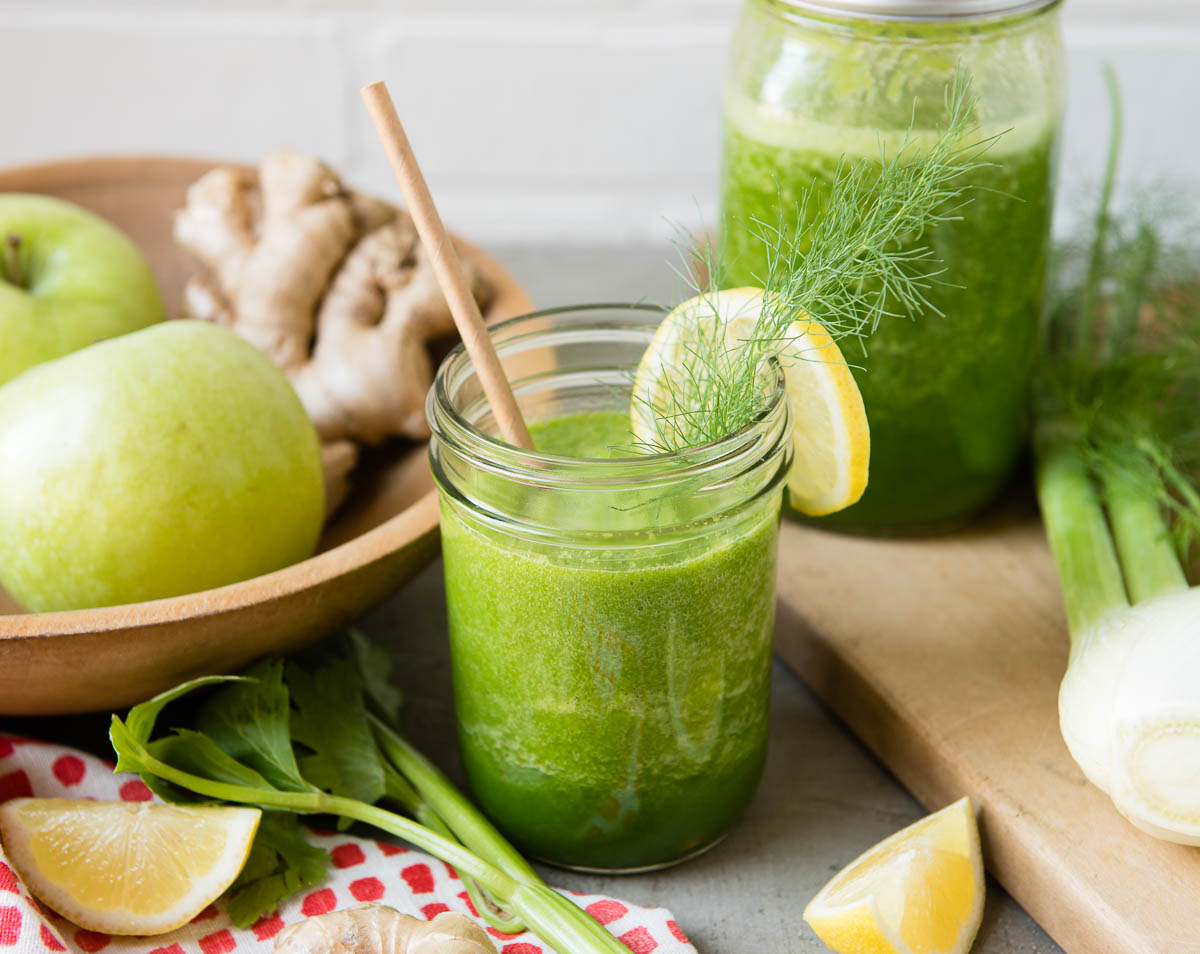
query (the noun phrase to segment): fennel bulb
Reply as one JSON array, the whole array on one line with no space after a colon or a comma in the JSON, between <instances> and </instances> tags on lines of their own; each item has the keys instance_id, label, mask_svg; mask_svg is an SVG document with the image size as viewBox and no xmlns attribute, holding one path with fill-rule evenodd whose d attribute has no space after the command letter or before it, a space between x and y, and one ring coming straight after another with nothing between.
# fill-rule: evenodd
<instances>
[{"instance_id":1,"label":"fennel bulb","mask_svg":"<svg viewBox=\"0 0 1200 954\"><path fill-rule=\"evenodd\" d=\"M1039 441L1038 494L1066 598L1071 638L1069 661L1059 694L1060 726L1070 753L1091 782L1109 794L1117 808L1133 823L1154 836L1186 844L1200 844L1200 589L1188 588L1174 550L1174 543L1154 501L1137 496L1121 499L1131 488L1110 483L1103 496L1116 533L1116 544L1081 454L1073 445ZM1138 521L1119 522L1125 505L1147 508ZM1129 603L1126 587L1140 602Z\"/></svg>"}]
</instances>

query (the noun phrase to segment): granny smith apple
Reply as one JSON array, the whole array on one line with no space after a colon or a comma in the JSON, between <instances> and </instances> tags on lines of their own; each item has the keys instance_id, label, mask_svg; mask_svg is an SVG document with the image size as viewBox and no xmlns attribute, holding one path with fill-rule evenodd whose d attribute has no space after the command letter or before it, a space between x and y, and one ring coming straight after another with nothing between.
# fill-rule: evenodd
<instances>
[{"instance_id":1,"label":"granny smith apple","mask_svg":"<svg viewBox=\"0 0 1200 954\"><path fill-rule=\"evenodd\" d=\"M202 322L171 321L94 345L30 369L0 389L0 585L31 612L93 607L151 600L215 587L274 571L312 554L322 525L324 492L318 437L286 376L262 353L226 329Z\"/></svg>"},{"instance_id":2,"label":"granny smith apple","mask_svg":"<svg viewBox=\"0 0 1200 954\"><path fill-rule=\"evenodd\" d=\"M138 249L124 234L103 219L69 202L46 196L18 193L0 193L0 385L32 366L105 339L143 328L165 318L163 302L151 270Z\"/></svg>"}]
</instances>

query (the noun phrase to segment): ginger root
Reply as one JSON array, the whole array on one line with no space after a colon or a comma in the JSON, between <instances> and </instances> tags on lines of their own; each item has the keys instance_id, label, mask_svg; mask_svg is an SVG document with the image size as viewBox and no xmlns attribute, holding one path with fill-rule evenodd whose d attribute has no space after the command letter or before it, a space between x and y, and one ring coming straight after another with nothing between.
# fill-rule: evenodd
<instances>
[{"instance_id":1,"label":"ginger root","mask_svg":"<svg viewBox=\"0 0 1200 954\"><path fill-rule=\"evenodd\" d=\"M290 377L324 444L327 508L331 512L347 491L360 444L376 445L394 436L424 440L428 435L423 403L434 373L426 343L454 332L453 320L410 218L395 207L345 188L334 172L315 158L282 149L265 157L256 176L239 169L220 167L205 174L188 189L186 205L175 218L175 239L199 258L207 270L189 281L184 292L185 316L224 324L268 354ZM489 303L494 292L476 264L464 257L464 266L481 309Z\"/></svg>"},{"instance_id":2,"label":"ginger root","mask_svg":"<svg viewBox=\"0 0 1200 954\"><path fill-rule=\"evenodd\" d=\"M484 930L473 921L458 913L442 912L429 922L404 914L389 906L376 903L311 917L283 929L276 938L274 954L496 954L496 948Z\"/></svg>"}]
</instances>

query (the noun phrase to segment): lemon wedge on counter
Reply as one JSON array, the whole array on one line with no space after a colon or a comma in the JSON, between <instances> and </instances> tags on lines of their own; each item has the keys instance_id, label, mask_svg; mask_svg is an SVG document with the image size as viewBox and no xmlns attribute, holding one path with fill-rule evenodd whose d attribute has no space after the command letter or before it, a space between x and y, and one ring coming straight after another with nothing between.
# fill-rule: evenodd
<instances>
[{"instance_id":1,"label":"lemon wedge on counter","mask_svg":"<svg viewBox=\"0 0 1200 954\"><path fill-rule=\"evenodd\" d=\"M806 317L796 320L778 340L778 353L784 372L793 430L794 458L787 482L793 508L816 517L843 509L858 501L867 487L870 446L869 429L862 397L842 353L829 333L818 321ZM724 325L725 347L736 352L751 336L764 307L764 289L750 287L723 290L698 296L677 306L663 319L637 369L634 383L633 430L638 442L655 445L659 427L652 409L666 406L673 387L688 370L689 355L693 353L697 335L715 326L718 314Z\"/></svg>"},{"instance_id":2,"label":"lemon wedge on counter","mask_svg":"<svg viewBox=\"0 0 1200 954\"><path fill-rule=\"evenodd\" d=\"M839 954L966 954L975 938L983 913L985 882L978 831L970 799L964 798L878 843L836 875L809 904L803 915L820 939Z\"/></svg>"},{"instance_id":3,"label":"lemon wedge on counter","mask_svg":"<svg viewBox=\"0 0 1200 954\"><path fill-rule=\"evenodd\" d=\"M239 874L248 856L261 814L259 809L213 806L180 806L149 802L102 802L57 798L17 798L0 805L0 834L7 855L34 896L80 927L111 934L146 935L166 933L188 922L225 891Z\"/></svg>"}]
</instances>

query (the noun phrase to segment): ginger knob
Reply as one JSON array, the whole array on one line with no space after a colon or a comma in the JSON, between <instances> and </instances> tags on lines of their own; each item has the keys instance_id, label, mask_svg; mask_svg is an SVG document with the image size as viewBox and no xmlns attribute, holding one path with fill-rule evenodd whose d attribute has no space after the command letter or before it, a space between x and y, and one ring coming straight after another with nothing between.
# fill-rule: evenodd
<instances>
[{"instance_id":1,"label":"ginger knob","mask_svg":"<svg viewBox=\"0 0 1200 954\"><path fill-rule=\"evenodd\" d=\"M189 188L185 207L175 216L174 237L206 267L186 284L183 303L185 316L224 324L265 352L288 374L325 446L327 509L334 509L346 490L361 445L375 445L395 436L419 441L429 437L423 403L434 373L426 343L454 332L452 317L409 216L395 207L345 188L336 174L320 161L288 149L268 154L255 175L240 169L222 167L211 170ZM491 301L493 289L469 257L463 263L481 309Z\"/></svg>"},{"instance_id":2,"label":"ginger knob","mask_svg":"<svg viewBox=\"0 0 1200 954\"><path fill-rule=\"evenodd\" d=\"M496 948L484 930L476 923L460 914L445 911L428 921L403 914L388 905L369 904L312 917L285 928L276 938L275 954L496 954Z\"/></svg>"}]
</instances>

